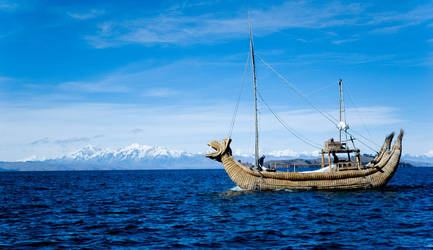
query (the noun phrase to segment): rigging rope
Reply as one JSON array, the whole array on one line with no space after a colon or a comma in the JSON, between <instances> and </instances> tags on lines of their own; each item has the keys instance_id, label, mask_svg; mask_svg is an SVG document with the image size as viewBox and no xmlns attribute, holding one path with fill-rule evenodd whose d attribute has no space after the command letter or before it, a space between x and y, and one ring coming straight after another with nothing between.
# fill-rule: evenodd
<instances>
[{"instance_id":1,"label":"rigging rope","mask_svg":"<svg viewBox=\"0 0 433 250\"><path fill-rule=\"evenodd\" d=\"M334 84L336 83L332 83L323 87L313 91L307 94L306 96L310 96L316 93L329 88L336 85Z\"/></svg>"},{"instance_id":2,"label":"rigging rope","mask_svg":"<svg viewBox=\"0 0 433 250\"><path fill-rule=\"evenodd\" d=\"M320 150L321 148L320 144L318 144L310 140L296 132L292 129L288 127L285 123L270 107L265 101L260 93L261 92L257 92L260 99L265 105L268 109L275 117L280 123L280 124L285 128L294 136L305 143L310 145L311 146Z\"/></svg>"},{"instance_id":3,"label":"rigging rope","mask_svg":"<svg viewBox=\"0 0 433 250\"><path fill-rule=\"evenodd\" d=\"M358 135L368 142L369 142L380 148L381 146L367 138L363 136L363 135L356 131L352 129L351 130L352 132ZM374 151L376 151L375 149Z\"/></svg>"},{"instance_id":4,"label":"rigging rope","mask_svg":"<svg viewBox=\"0 0 433 250\"><path fill-rule=\"evenodd\" d=\"M244 70L242 78L241 87L238 96L237 101L232 118L232 119L229 131L229 136L227 137L231 138L234 127L236 120L238 110L239 106L240 100L242 93L245 81L247 71L250 58L250 53L248 53L248 55Z\"/></svg>"},{"instance_id":5,"label":"rigging rope","mask_svg":"<svg viewBox=\"0 0 433 250\"><path fill-rule=\"evenodd\" d=\"M360 117L361 123L363 127L366 131L370 137L373 137L370 132L366 126L358 107L354 101L348 87L347 88L347 84L346 87L346 92L348 93L349 99L353 105L359 117ZM350 129L354 132L358 134L366 140L378 147L381 147L377 143L363 136L358 132L357 132L352 129Z\"/></svg>"},{"instance_id":6,"label":"rigging rope","mask_svg":"<svg viewBox=\"0 0 433 250\"><path fill-rule=\"evenodd\" d=\"M332 115L320 110L312 103L308 97L299 90L292 84L283 76L270 65L263 60L259 55L256 55L263 64L267 67L273 72L284 82L300 96L306 100L308 104L312 107L329 121L333 124L338 128L338 120L334 117ZM352 129L350 130L357 134L361 137L370 142L376 145L378 145L376 143L370 140L359 133L358 133ZM374 152L378 152L377 151L359 139L357 140L364 145ZM344 132L352 136L349 132L346 131ZM265 105L267 104L264 101Z\"/></svg>"},{"instance_id":7,"label":"rigging rope","mask_svg":"<svg viewBox=\"0 0 433 250\"><path fill-rule=\"evenodd\" d=\"M330 114L320 110L311 102L307 95L304 94L299 90L292 84L283 76L270 65L263 60L260 56L256 54L260 61L280 78L284 82L300 96L306 100L309 105L323 116L334 125L338 128L338 120ZM296 132L287 125L270 107L263 98L259 91L258 93L259 97L265 105L274 116L280 124L294 136L305 143L317 149L321 149L321 145L310 140ZM231 137L234 127L236 120L238 110L241 96L243 89L248 66L250 58L250 54L248 54L242 79L242 82L236 105L234 111L229 132L229 137ZM351 131L357 134L364 139L374 144L379 147L376 143L369 139L365 137L361 134L351 129ZM369 145L358 138L357 140L362 144L374 152L378 152L373 148L369 146ZM353 100L349 92L349 98L354 106L356 106ZM328 88L332 85L331 84L319 89L322 90ZM345 133L349 135L354 139L354 137L350 132L344 131ZM363 124L368 133L370 134L368 130L366 129L364 124ZM320 90L310 93L311 94L316 92Z\"/></svg>"},{"instance_id":8,"label":"rigging rope","mask_svg":"<svg viewBox=\"0 0 433 250\"><path fill-rule=\"evenodd\" d=\"M369 146L369 145L358 138L356 138L350 133L346 131L344 132L352 137L352 139L356 139L357 140L362 144L374 152L378 154L379 152L373 148Z\"/></svg>"},{"instance_id":9,"label":"rigging rope","mask_svg":"<svg viewBox=\"0 0 433 250\"><path fill-rule=\"evenodd\" d=\"M311 106L324 117L338 128L338 121L336 118L329 114L325 112L320 110L312 103L308 97L299 90L292 84L283 76L278 72L270 65L263 60L259 55L256 55L262 63L266 66L273 72L283 81L291 88L300 96L304 98L308 103Z\"/></svg>"}]
</instances>

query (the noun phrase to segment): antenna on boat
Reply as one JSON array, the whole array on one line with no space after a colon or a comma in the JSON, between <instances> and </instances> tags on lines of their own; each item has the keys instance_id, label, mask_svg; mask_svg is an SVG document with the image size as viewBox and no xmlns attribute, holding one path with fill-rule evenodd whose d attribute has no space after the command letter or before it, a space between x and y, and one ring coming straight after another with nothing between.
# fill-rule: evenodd
<instances>
[{"instance_id":1,"label":"antenna on boat","mask_svg":"<svg viewBox=\"0 0 433 250\"><path fill-rule=\"evenodd\" d=\"M342 131L343 129L346 133L346 141L347 139L347 129L349 128L346 122L346 110L344 104L343 84L343 83L342 79L340 79L339 82L339 122L338 126L339 132L339 141L342 142ZM342 119L344 114L344 122Z\"/></svg>"},{"instance_id":2,"label":"antenna on boat","mask_svg":"<svg viewBox=\"0 0 433 250\"><path fill-rule=\"evenodd\" d=\"M254 55L253 42L252 27L250 19L250 12L248 12L248 21L249 25L250 43L251 53L252 63L253 79L254 89L254 93L255 121L255 165L258 169L259 168L258 163L259 154L258 135L258 129L257 100L257 86L256 82L255 65L255 59Z\"/></svg>"}]
</instances>

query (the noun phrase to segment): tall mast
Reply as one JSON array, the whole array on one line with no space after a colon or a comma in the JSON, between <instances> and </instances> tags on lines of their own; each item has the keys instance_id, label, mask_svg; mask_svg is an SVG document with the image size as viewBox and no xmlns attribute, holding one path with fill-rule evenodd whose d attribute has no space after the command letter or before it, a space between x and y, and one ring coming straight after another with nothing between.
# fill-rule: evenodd
<instances>
[{"instance_id":1,"label":"tall mast","mask_svg":"<svg viewBox=\"0 0 433 250\"><path fill-rule=\"evenodd\" d=\"M341 137L342 127L342 81L340 78L339 83L339 127L338 125L339 131L339 140L341 143L342 139Z\"/></svg>"},{"instance_id":2,"label":"tall mast","mask_svg":"<svg viewBox=\"0 0 433 250\"><path fill-rule=\"evenodd\" d=\"M254 87L254 93L255 121L255 166L258 167L259 152L258 137L258 129L257 100L257 86L256 82L255 65L255 59L254 55L253 42L252 29L250 19L250 15L248 15L249 26L250 42L251 53L252 61L253 81Z\"/></svg>"},{"instance_id":3,"label":"tall mast","mask_svg":"<svg viewBox=\"0 0 433 250\"><path fill-rule=\"evenodd\" d=\"M344 99L344 92L343 83L341 79L341 94L342 110L342 117L344 124L344 130L346 131L348 128L346 117L346 111ZM345 138L347 142L347 133L345 133Z\"/></svg>"}]
</instances>

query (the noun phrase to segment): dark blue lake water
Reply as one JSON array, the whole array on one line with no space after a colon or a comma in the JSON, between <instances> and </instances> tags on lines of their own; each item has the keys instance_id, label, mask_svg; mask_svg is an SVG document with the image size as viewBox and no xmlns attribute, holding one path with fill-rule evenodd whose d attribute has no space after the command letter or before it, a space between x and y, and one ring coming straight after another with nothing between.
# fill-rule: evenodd
<instances>
[{"instance_id":1,"label":"dark blue lake water","mask_svg":"<svg viewBox=\"0 0 433 250\"><path fill-rule=\"evenodd\" d=\"M46 172L0 172L0 247L63 247L70 248L87 247L115 247L165 248L182 247L205 248L211 247L234 248L329 248L333 247L352 248L374 248L378 249L402 247L433 247L433 168L400 168L386 189L348 192L293 192L283 191L261 192L243 192L230 190L235 186L223 170L114 171Z\"/></svg>"}]
</instances>

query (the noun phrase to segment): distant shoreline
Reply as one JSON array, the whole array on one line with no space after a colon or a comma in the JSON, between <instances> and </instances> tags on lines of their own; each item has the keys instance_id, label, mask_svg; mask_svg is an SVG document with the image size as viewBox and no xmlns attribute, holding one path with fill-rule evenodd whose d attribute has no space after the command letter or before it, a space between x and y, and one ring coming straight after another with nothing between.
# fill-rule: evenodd
<instances>
[{"instance_id":1,"label":"distant shoreline","mask_svg":"<svg viewBox=\"0 0 433 250\"><path fill-rule=\"evenodd\" d=\"M0 168L0 173L15 172L97 172L120 171L190 171L213 170L224 170L223 167L205 167L203 168L157 168L125 169L83 169L51 169L53 170L47 169L36 170L34 169L30 170L18 169L6 169ZM399 164L399 167L404 167L404 168L408 167L419 168L432 168L433 166L423 165L416 165L409 163L403 162Z\"/></svg>"}]
</instances>

